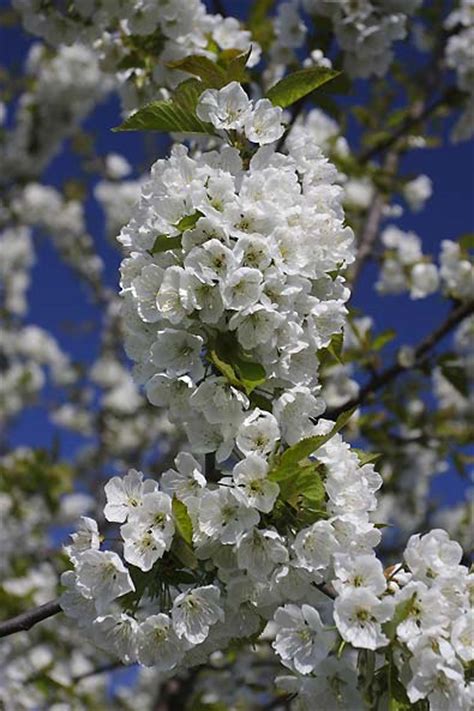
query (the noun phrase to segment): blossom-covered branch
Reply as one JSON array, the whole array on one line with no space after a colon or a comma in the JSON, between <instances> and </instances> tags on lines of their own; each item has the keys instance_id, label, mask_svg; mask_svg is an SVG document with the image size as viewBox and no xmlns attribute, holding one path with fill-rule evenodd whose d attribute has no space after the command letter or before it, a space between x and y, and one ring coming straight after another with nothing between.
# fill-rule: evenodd
<instances>
[{"instance_id":1,"label":"blossom-covered branch","mask_svg":"<svg viewBox=\"0 0 474 711\"><path fill-rule=\"evenodd\" d=\"M472 235L446 235L438 257L425 252L421 238L398 225L436 198L436 175L406 174L403 154L445 141L447 126L456 142L473 133L472 2L424 3L420 0L259 1L232 18L230 4L185 0L58 3L14 0L15 12L0 16L0 23L22 20L27 31L41 39L29 46L23 76L8 76L0 105L0 249L0 424L1 603L9 610L40 606L1 624L1 708L152 708L264 708L424 711L466 710L472 706L471 576L458 541L470 549L468 501L444 510L433 506L429 478L451 465L465 474L472 402L469 389L472 367ZM94 297L93 323L71 324L87 356L59 328L50 333L30 322L28 285L43 268L43 240L51 240L61 260ZM396 336L387 307L381 333L369 298L361 314L346 308L355 284L374 275L373 298L398 293L416 319L416 301L436 293L455 305L447 320L416 346L403 346L395 363L384 370L381 350ZM112 104L118 129L167 133L166 142L147 141L144 164L117 132L113 141L129 155L103 154L102 128L110 129ZM54 428L51 447L16 446L21 413L34 402ZM375 398L401 374L429 364L430 378L412 377L402 405L390 390ZM104 283L109 264L101 239L121 252L120 296ZM123 665L135 665L126 685L107 676ZM74 180L64 179L54 159L66 155ZM438 354L435 346L455 327L450 352ZM94 200L105 215L103 234L92 214ZM356 436L382 457L351 446ZM61 624L36 624L62 610ZM169 157L154 155L170 138ZM117 95L104 113L99 103ZM77 447L61 436L73 431ZM362 412L350 405L374 404ZM374 269L362 271L371 255Z\"/></svg>"}]
</instances>

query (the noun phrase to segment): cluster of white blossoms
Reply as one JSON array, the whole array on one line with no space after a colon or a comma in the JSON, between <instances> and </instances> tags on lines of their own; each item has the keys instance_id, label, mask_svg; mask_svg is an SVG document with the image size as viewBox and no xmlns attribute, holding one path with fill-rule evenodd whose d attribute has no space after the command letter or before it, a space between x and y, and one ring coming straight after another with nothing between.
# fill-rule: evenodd
<instances>
[{"instance_id":1,"label":"cluster of white blossoms","mask_svg":"<svg viewBox=\"0 0 474 711\"><path fill-rule=\"evenodd\" d=\"M21 13L25 27L32 33L44 37L49 44L58 46L80 42L95 55L103 72L111 76L120 92L125 109L132 110L144 101L155 97L158 89L162 87L173 88L189 75L168 65L192 54L202 55L214 60L218 52L230 50L250 51L248 67L257 64L260 57L260 48L257 42L251 40L251 33L244 29L236 18L207 13L205 4L199 0L119 0L113 3L104 3L99 0L76 2L69 9L41 0L14 0L14 7ZM151 63L143 50L144 42L153 58Z\"/></svg>"},{"instance_id":2,"label":"cluster of white blossoms","mask_svg":"<svg viewBox=\"0 0 474 711\"><path fill-rule=\"evenodd\" d=\"M53 56L44 45L38 43L32 46L27 57L25 70L29 76L30 89L22 94L15 114L14 123L7 142L0 145L0 163L2 170L2 182L12 179L38 176L61 147L63 140L72 134L75 129L99 100L105 96L112 86L109 78L100 71L94 50L82 45L61 46Z\"/></svg>"},{"instance_id":3,"label":"cluster of white blossoms","mask_svg":"<svg viewBox=\"0 0 474 711\"><path fill-rule=\"evenodd\" d=\"M472 608L472 597L474 578L466 566L460 564L463 553L459 543L452 541L443 529L435 529L423 536L415 535L410 538L404 553L405 569L398 580L398 573L394 577L395 583L399 588L394 595L394 602L399 611L403 609L402 620L395 628L396 638L400 644L401 652L396 658L396 663L405 681L408 697L412 703L427 698L430 703L430 709L470 709L474 700L474 683L464 683L464 671L474 659L474 622Z\"/></svg>"},{"instance_id":4,"label":"cluster of white blossoms","mask_svg":"<svg viewBox=\"0 0 474 711\"><path fill-rule=\"evenodd\" d=\"M466 247L450 240L442 240L439 258L439 267L430 260L422 251L420 238L414 232L406 232L391 224L385 228L381 235L381 241L385 248L382 264L376 287L379 292L385 294L399 294L409 291L412 299L424 298L440 289L448 296L461 301L468 301L474 297L474 265Z\"/></svg>"},{"instance_id":5,"label":"cluster of white blossoms","mask_svg":"<svg viewBox=\"0 0 474 711\"><path fill-rule=\"evenodd\" d=\"M453 131L453 140L458 141L468 140L474 134L474 58L473 54L474 38L474 3L470 0L460 0L459 6L449 15L445 22L445 27L448 32L453 33L448 39L445 52L445 58L447 66L456 71L458 87L468 95L466 106Z\"/></svg>"},{"instance_id":6,"label":"cluster of white blossoms","mask_svg":"<svg viewBox=\"0 0 474 711\"><path fill-rule=\"evenodd\" d=\"M411 704L427 698L431 711L453 710L466 711L473 706L474 685L464 683L464 671L474 658L473 615L470 600L474 579L466 567L460 564L463 549L441 529L436 529L423 536L415 535L410 538L404 553L404 563L384 573L381 563L372 555L335 555L333 586L337 593L333 615L339 633L344 641L359 649L376 650L391 643L397 646L391 663L397 667ZM274 645L283 662L299 674L292 677L282 677L276 681L285 690L299 693L302 709L313 708L317 696L317 708L331 708L334 696L338 697L337 708L355 710L366 708L358 691L354 660L344 654L338 660L328 654L333 645L332 632L324 628L320 616L308 605L287 605L275 614L278 630ZM377 654L373 662L379 673L391 674L382 655ZM325 706L319 702L320 694L324 697Z\"/></svg>"},{"instance_id":7,"label":"cluster of white blossoms","mask_svg":"<svg viewBox=\"0 0 474 711\"><path fill-rule=\"evenodd\" d=\"M22 226L6 228L0 232L0 248L2 256L0 263L1 296L5 308L8 312L17 316L23 315L27 309L26 293L30 283L30 273L35 261L30 228Z\"/></svg>"},{"instance_id":8,"label":"cluster of white blossoms","mask_svg":"<svg viewBox=\"0 0 474 711\"><path fill-rule=\"evenodd\" d=\"M344 69L353 77L367 77L373 74L384 76L393 60L392 43L404 39L407 33L407 16L413 14L421 4L421 0L391 0L381 3L374 0L359 0L355 3L351 0L303 0L304 9L311 14L324 16L331 19L337 40L344 53Z\"/></svg>"},{"instance_id":9,"label":"cluster of white blossoms","mask_svg":"<svg viewBox=\"0 0 474 711\"><path fill-rule=\"evenodd\" d=\"M423 298L438 290L440 282L437 266L429 262L422 252L420 239L414 232L405 232L392 225L385 228L381 236L381 240L386 250L376 287L379 292L394 294L410 291L411 298L416 299Z\"/></svg>"},{"instance_id":10,"label":"cluster of white blossoms","mask_svg":"<svg viewBox=\"0 0 474 711\"><path fill-rule=\"evenodd\" d=\"M446 294L462 301L468 301L474 298L474 264L468 253L467 249L463 249L461 244L448 240L443 240L441 244L440 261L440 274Z\"/></svg>"},{"instance_id":11,"label":"cluster of white blossoms","mask_svg":"<svg viewBox=\"0 0 474 711\"><path fill-rule=\"evenodd\" d=\"M34 325L30 325L19 327L13 324L4 324L0 332L0 361L1 365L0 392L0 422L4 424L8 419L17 415L27 404L31 404L46 383L46 368L49 372L50 381L57 385L67 385L75 382L76 376L75 371L68 357L60 348L54 337L42 329Z\"/></svg>"},{"instance_id":12,"label":"cluster of white blossoms","mask_svg":"<svg viewBox=\"0 0 474 711\"><path fill-rule=\"evenodd\" d=\"M327 510L337 511L334 478L339 477L341 512L297 532L282 533L259 520L263 506L249 506L248 498L225 495L225 506L218 507L218 499L224 496L223 480L215 485L207 483L195 458L183 452L177 459L177 470L166 471L159 484L132 469L123 479L116 477L106 484L105 519L121 524L122 555L102 546L96 521L86 517L67 549L75 570L63 574L62 608L100 645L126 662L155 667L166 675L204 661L214 650L223 649L229 640L254 635L267 626L262 638L273 639L273 647L282 664L294 674L277 680L279 687L297 694L302 708L310 708L311 697L320 685L326 701L343 709L365 709L358 686L353 649L375 652L375 667L388 674L385 657L387 645L397 645L393 659L412 703L427 698L433 711L470 709L474 687L464 682L464 670L473 659L472 612L468 599L474 578L461 563L462 548L440 529L411 537L405 550L403 563L385 571L372 550L381 535L367 519L377 475L366 466L358 469L347 446L337 435L314 455L328 467ZM193 551L188 569L172 555L181 516L175 505L176 500L193 514ZM334 601L316 588L323 579L332 584ZM345 456L352 492L350 497L340 469ZM354 486L360 489L356 499Z\"/></svg>"},{"instance_id":13,"label":"cluster of white blossoms","mask_svg":"<svg viewBox=\"0 0 474 711\"><path fill-rule=\"evenodd\" d=\"M427 175L423 174L407 182L404 186L403 191L403 195L411 210L417 212L424 208L425 204L432 194L432 181Z\"/></svg>"},{"instance_id":14,"label":"cluster of white blossoms","mask_svg":"<svg viewBox=\"0 0 474 711\"><path fill-rule=\"evenodd\" d=\"M152 168L151 181L144 186L136 214L119 238L131 254L122 264L122 285L125 302L126 350L137 363L135 374L144 383L151 403L169 408L171 420L183 423L195 453L217 452L218 461L228 458L236 442L241 455L269 455L280 439L290 444L312 431L311 419L325 409L318 395L318 352L343 325L348 291L337 271L352 260L352 231L344 226L340 202L341 188L333 183L337 173L314 143L292 141L287 156L279 153L270 145L264 145L243 161L237 149L228 145L192 159L184 146L176 146L168 160L159 160ZM220 91L205 91L197 110L224 131L242 128L251 140L264 144L281 136L280 111L263 98L253 108L240 86L232 84ZM252 378L255 370L262 386L251 393L237 384ZM230 359L235 372L234 383L226 377L225 359Z\"/></svg>"},{"instance_id":15,"label":"cluster of white blossoms","mask_svg":"<svg viewBox=\"0 0 474 711\"><path fill-rule=\"evenodd\" d=\"M436 368L433 373L433 385L440 409L450 410L451 417L459 417L464 418L468 421L474 411L474 391L472 387L474 370L474 317L470 316L456 330L453 340L454 352L451 364L466 371L467 379L467 387L464 393L452 385L443 374L441 368Z\"/></svg>"},{"instance_id":16,"label":"cluster of white blossoms","mask_svg":"<svg viewBox=\"0 0 474 711\"><path fill-rule=\"evenodd\" d=\"M381 483L371 464L362 466L338 434L315 453L327 469L325 516L312 525L285 533L266 523L264 516L272 513L280 487L266 478L265 460L253 454L234 466L233 472L214 484L207 481L198 462L191 454L181 452L176 461L177 469L164 472L159 483L132 469L124 478L115 477L106 484L105 519L120 524L121 554L102 546L96 521L85 517L67 550L75 569L63 575L63 609L83 626L92 630L95 641L127 662L139 661L146 666L156 665L164 672L199 660L231 639L256 634L273 616L278 629L274 648L285 663L293 659L297 670L309 673L333 649L337 636L322 623L319 615L332 616L332 603L314 585L333 579L336 562L343 552L373 558L372 548L380 541L380 532L369 522L369 513L375 506L374 493ZM301 601L309 603L295 609L296 625L302 613L310 617L315 636L321 631L324 650L314 651L305 665L299 663L300 650L284 644L286 604ZM186 554L191 557L189 564L179 562L180 551L177 545L183 507L192 520L192 545ZM371 649L380 636L359 645ZM137 577L137 572L148 573L149 577ZM174 564L176 580L170 571ZM133 593L132 602L124 596Z\"/></svg>"},{"instance_id":17,"label":"cluster of white blossoms","mask_svg":"<svg viewBox=\"0 0 474 711\"><path fill-rule=\"evenodd\" d=\"M128 222L132 214L133 208L139 198L141 189L141 180L126 180L114 181L105 179L98 182L94 189L94 195L96 199L101 206L105 214L107 234L109 238L115 240L117 234L120 230L122 226Z\"/></svg>"},{"instance_id":18,"label":"cluster of white blossoms","mask_svg":"<svg viewBox=\"0 0 474 711\"><path fill-rule=\"evenodd\" d=\"M12 193L9 207L13 219L20 220L25 224L45 232L51 239L64 260L80 273L83 279L95 285L99 282L103 266L102 258L95 252L93 239L87 232L85 223L84 206L79 200L66 200L56 188L35 182L29 182L21 191Z\"/></svg>"}]
</instances>

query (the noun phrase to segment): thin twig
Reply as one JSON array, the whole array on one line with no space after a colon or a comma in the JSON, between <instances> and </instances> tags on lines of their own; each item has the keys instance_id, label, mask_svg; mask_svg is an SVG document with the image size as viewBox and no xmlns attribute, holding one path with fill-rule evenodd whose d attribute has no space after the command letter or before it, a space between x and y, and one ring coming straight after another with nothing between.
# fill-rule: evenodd
<instances>
[{"instance_id":1,"label":"thin twig","mask_svg":"<svg viewBox=\"0 0 474 711\"><path fill-rule=\"evenodd\" d=\"M291 117L286 126L285 131L281 137L278 141L276 147L276 152L280 152L282 149L293 127L297 121L304 109L305 105L306 97L304 97L295 102L292 108Z\"/></svg>"},{"instance_id":2,"label":"thin twig","mask_svg":"<svg viewBox=\"0 0 474 711\"><path fill-rule=\"evenodd\" d=\"M395 173L402 148L397 142L414 127L428 118L442 105L451 99L456 90L451 87L446 90L441 97L429 103L431 94L439 89L439 80L447 35L444 33L434 53L432 64L424 75L424 98L420 98L411 105L409 115L397 130L383 141L368 149L360 155L358 162L362 165L380 153L385 153L385 158L383 162L383 169L390 174ZM386 199L379 190L374 197L360 239L356 259L349 275L349 281L352 287L360 276L362 269L372 252L377 239L380 225L383 215L383 210Z\"/></svg>"},{"instance_id":3,"label":"thin twig","mask_svg":"<svg viewBox=\"0 0 474 711\"><path fill-rule=\"evenodd\" d=\"M326 583L322 583L320 584L315 584L315 587L321 592L328 597L334 600L336 598L336 594L335 591L331 585Z\"/></svg>"},{"instance_id":4,"label":"thin twig","mask_svg":"<svg viewBox=\"0 0 474 711\"><path fill-rule=\"evenodd\" d=\"M72 683L78 683L85 679L95 676L114 671L125 666L122 662L113 662L91 670L76 676L72 678Z\"/></svg>"},{"instance_id":5,"label":"thin twig","mask_svg":"<svg viewBox=\"0 0 474 711\"><path fill-rule=\"evenodd\" d=\"M378 236L383 215L384 206L387 198L382 192L377 191L370 206L361 235L358 247L355 261L350 271L348 278L352 291L354 291L354 287L361 274L363 267L373 251ZM394 151L389 151L385 158L383 167L386 172L391 174L395 172L398 162L398 154Z\"/></svg>"},{"instance_id":6,"label":"thin twig","mask_svg":"<svg viewBox=\"0 0 474 711\"><path fill-rule=\"evenodd\" d=\"M289 702L295 698L295 694L287 694L283 696L276 697L264 706L262 708L264 711L268 711L276 709L282 705L285 709L289 708Z\"/></svg>"},{"instance_id":7,"label":"thin twig","mask_svg":"<svg viewBox=\"0 0 474 711\"><path fill-rule=\"evenodd\" d=\"M381 193L377 193L372 201L361 236L355 261L353 265L348 279L352 289L357 281L366 262L370 256L375 242L378 235L383 213L383 208L385 204L385 198Z\"/></svg>"},{"instance_id":8,"label":"thin twig","mask_svg":"<svg viewBox=\"0 0 474 711\"><path fill-rule=\"evenodd\" d=\"M437 109L456 95L457 89L449 86L439 98L429 103L431 92L438 92L440 85L440 75L444 67L444 53L446 44L453 31L447 31L443 30L434 49L430 66L414 77L414 82L420 82L424 87L424 98L414 102L406 119L396 131L378 144L369 148L359 156L359 160L362 164L379 154L395 146L398 140L418 124L430 117Z\"/></svg>"},{"instance_id":9,"label":"thin twig","mask_svg":"<svg viewBox=\"0 0 474 711\"><path fill-rule=\"evenodd\" d=\"M5 637L20 631L26 631L38 623L63 611L57 600L54 600L27 611L10 619L0 623L0 637Z\"/></svg>"},{"instance_id":10,"label":"thin twig","mask_svg":"<svg viewBox=\"0 0 474 711\"><path fill-rule=\"evenodd\" d=\"M359 162L363 164L367 162L381 153L391 148L402 138L418 125L423 122L433 114L439 108L449 101L450 97L455 95L455 91L451 88L445 92L445 94L430 104L425 106L406 118L402 123L398 129L377 144L369 148L362 152L359 158Z\"/></svg>"},{"instance_id":11,"label":"thin twig","mask_svg":"<svg viewBox=\"0 0 474 711\"><path fill-rule=\"evenodd\" d=\"M434 347L456 326L465 318L474 313L474 301L457 305L450 313L443 323L436 329L422 340L414 349L414 358L413 367L418 367ZM336 418L340 413L353 407L363 405L377 391L393 382L401 373L408 369L398 362L395 362L385 370L373 376L366 385L362 387L357 397L352 399L341 406L332 410L324 415L330 419Z\"/></svg>"}]
</instances>

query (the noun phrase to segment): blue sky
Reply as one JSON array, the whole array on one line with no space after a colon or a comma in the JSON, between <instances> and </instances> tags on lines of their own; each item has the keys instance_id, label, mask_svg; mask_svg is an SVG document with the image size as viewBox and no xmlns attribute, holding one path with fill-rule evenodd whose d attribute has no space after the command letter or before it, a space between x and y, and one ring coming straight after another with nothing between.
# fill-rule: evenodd
<instances>
[{"instance_id":1,"label":"blue sky","mask_svg":"<svg viewBox=\"0 0 474 711\"><path fill-rule=\"evenodd\" d=\"M474 224L473 205L473 177L474 153L472 144L453 145L447 142L440 148L413 151L402 160L402 171L411 174L427 173L433 181L434 193L425 210L417 214L409 212L395 222L403 229L413 230L422 238L424 252L437 254L442 239L455 239L461 234L472 231ZM29 292L30 307L28 321L42 326L55 336L64 350L80 361L92 362L97 355L98 312L69 268L62 264L48 239L40 239L37 243L37 262L32 275L32 285ZM392 327L400 334L396 344L416 342L435 327L447 309L447 304L437 295L415 302L401 296L379 298L373 288L375 268L369 265L358 285L352 302L374 318L377 332ZM99 105L84 125L94 133L99 152L104 155L110 152L122 153L136 166L146 160L142 136L134 133L112 133L111 128L119 123L119 102L115 96ZM16 445L49 446L54 430L45 417L43 410L33 407L24 412L16 424L11 441ZM87 203L87 224L106 265L105 280L112 288L117 288L119 253L107 241L104 230L104 221L100 209L90 198ZM0 65L16 68L22 64L32 39L19 30L0 29ZM55 186L61 186L65 180L81 176L77 160L67 148L50 165L42 181ZM435 485L435 494L448 502L458 499L465 485L453 472L439 478ZM63 456L71 454L80 442L74 435L61 434ZM87 322L92 324L92 332L76 334L67 326ZM365 90L364 82L358 82L354 101L362 100ZM250 2L238 2L239 14L244 14ZM234 11L237 2L226 2L229 11ZM411 51L401 46L399 50L402 56ZM0 7L6 7L10 3L0 0ZM349 133L350 143L356 137Z\"/></svg>"}]
</instances>

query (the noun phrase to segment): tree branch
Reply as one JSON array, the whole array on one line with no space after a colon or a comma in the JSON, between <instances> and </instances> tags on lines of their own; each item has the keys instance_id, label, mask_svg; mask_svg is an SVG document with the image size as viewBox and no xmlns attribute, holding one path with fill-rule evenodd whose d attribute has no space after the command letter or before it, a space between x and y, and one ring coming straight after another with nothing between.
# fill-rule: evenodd
<instances>
[{"instance_id":1,"label":"tree branch","mask_svg":"<svg viewBox=\"0 0 474 711\"><path fill-rule=\"evenodd\" d=\"M436 345L456 326L465 318L474 313L474 301L462 303L453 308L449 315L441 325L430 334L423 339L414 349L414 367L418 366ZM331 419L335 419L340 413L353 407L363 405L375 392L388 385L398 377L401 373L408 369L397 362L380 373L376 373L361 389L358 395L343 405L328 412L325 416Z\"/></svg>"},{"instance_id":2,"label":"tree branch","mask_svg":"<svg viewBox=\"0 0 474 711\"><path fill-rule=\"evenodd\" d=\"M76 684L83 680L88 678L106 673L112 672L125 666L122 662L113 662L93 669L79 675L72 677L72 683Z\"/></svg>"},{"instance_id":3,"label":"tree branch","mask_svg":"<svg viewBox=\"0 0 474 711\"><path fill-rule=\"evenodd\" d=\"M383 163L384 170L391 173L396 170L402 147L397 142L414 127L428 118L442 105L450 100L457 91L451 87L445 90L441 97L429 103L431 93L439 88L439 76L442 69L442 59L447 36L445 32L434 53L432 65L419 80L423 79L424 87L424 98L420 98L411 105L409 114L396 131L378 144L365 150L359 157L359 162L363 165L380 153L386 153ZM353 287L360 275L363 267L370 255L377 239L380 225L383 215L383 209L386 199L379 190L375 196L369 210L359 243L356 259L349 274L349 281Z\"/></svg>"},{"instance_id":4,"label":"tree branch","mask_svg":"<svg viewBox=\"0 0 474 711\"><path fill-rule=\"evenodd\" d=\"M293 127L302 113L305 107L306 97L304 97L295 102L291 109L291 117L286 126L285 130L283 134L277 142L275 151L279 153L283 149L285 142L289 135Z\"/></svg>"},{"instance_id":5,"label":"tree branch","mask_svg":"<svg viewBox=\"0 0 474 711\"><path fill-rule=\"evenodd\" d=\"M359 157L360 163L365 163L379 154L395 146L398 140L418 124L430 117L437 109L458 93L457 89L449 86L439 98L428 104L431 92L439 90L440 80L440 75L443 69L444 50L448 39L453 32L443 30L435 48L434 48L431 65L426 69L414 76L414 82L424 85L424 98L414 102L411 108L410 113L397 130L390 136L376 145L365 150Z\"/></svg>"},{"instance_id":6,"label":"tree branch","mask_svg":"<svg viewBox=\"0 0 474 711\"><path fill-rule=\"evenodd\" d=\"M369 209L359 242L355 261L350 271L348 279L353 290L355 284L360 276L362 270L373 249L379 233L380 226L383 216L383 211L386 201L386 197L382 192L378 191L375 195ZM395 172L398 161L398 154L394 151L390 151L387 155L384 162L384 169L388 172Z\"/></svg>"},{"instance_id":7,"label":"tree branch","mask_svg":"<svg viewBox=\"0 0 474 711\"><path fill-rule=\"evenodd\" d=\"M377 193L375 196L369 209L358 247L356 258L351 270L350 275L348 280L353 288L361 273L362 269L370 255L378 234L384 206L385 200L381 193Z\"/></svg>"},{"instance_id":8,"label":"tree branch","mask_svg":"<svg viewBox=\"0 0 474 711\"><path fill-rule=\"evenodd\" d=\"M419 124L423 122L433 114L439 108L449 101L450 98L456 94L456 90L450 87L445 94L430 104L426 105L414 112L403 121L399 128L379 143L367 149L360 154L359 161L364 164L379 154L393 147L398 141Z\"/></svg>"},{"instance_id":9,"label":"tree branch","mask_svg":"<svg viewBox=\"0 0 474 711\"><path fill-rule=\"evenodd\" d=\"M58 602L54 600L27 611L1 623L0 621L0 638L5 637L20 631L26 631L38 623L63 611Z\"/></svg>"}]
</instances>

